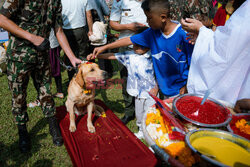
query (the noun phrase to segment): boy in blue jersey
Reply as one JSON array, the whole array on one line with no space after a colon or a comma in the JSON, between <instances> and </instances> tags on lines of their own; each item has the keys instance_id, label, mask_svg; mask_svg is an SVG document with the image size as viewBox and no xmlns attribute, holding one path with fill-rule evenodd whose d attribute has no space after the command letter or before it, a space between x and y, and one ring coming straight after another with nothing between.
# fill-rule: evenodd
<instances>
[{"instance_id":1,"label":"boy in blue jersey","mask_svg":"<svg viewBox=\"0 0 250 167\"><path fill-rule=\"evenodd\" d=\"M150 27L142 33L116 41L112 43L99 48L96 48L93 53L95 56L101 53L106 50L129 45L133 44L137 44L151 49L153 64L157 82L160 89L163 94L167 97L175 96L186 92L186 86L188 74L189 65L193 49L193 47L186 38L187 38L186 32L182 29L181 25L177 23L172 21L169 17L169 5L168 1L164 0L144 0L141 7L143 8L144 12L147 17L147 21Z\"/></svg>"}]
</instances>

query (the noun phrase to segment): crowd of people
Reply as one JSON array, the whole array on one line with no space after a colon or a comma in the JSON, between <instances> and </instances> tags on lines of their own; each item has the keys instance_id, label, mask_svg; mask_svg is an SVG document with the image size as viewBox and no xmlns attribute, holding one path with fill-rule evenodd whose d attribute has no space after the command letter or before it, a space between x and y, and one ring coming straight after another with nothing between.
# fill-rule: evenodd
<instances>
[{"instance_id":1,"label":"crowd of people","mask_svg":"<svg viewBox=\"0 0 250 167\"><path fill-rule=\"evenodd\" d=\"M10 32L10 39L7 51L7 74L9 85L12 95L12 111L18 128L19 138L19 147L22 152L28 152L31 146L26 124L29 119L26 108L41 105L44 115L48 120L50 132L53 138L53 143L58 146L62 145L63 141L55 115L55 105L50 88L52 75L56 82L57 92L53 97L64 98L60 67L60 51L63 50L65 55L64 65L75 67L84 60L94 61L97 59L101 69L107 71L112 78L113 68L110 60L118 60L120 64L120 76L123 80L122 91L125 106L124 111L124 117L120 119L125 124L136 117L136 122L139 132L134 134L139 138L143 138L141 123L143 114L154 102L147 92L164 99L177 96L186 93L205 93L208 89L212 90L211 97L235 104L235 111L240 112L250 109L250 75L249 71L250 49L249 17L250 5L249 0L199 0L83 0L57 0L46 3L39 1L25 1L15 0L11 1L5 1L0 11L0 27ZM30 75L37 91L37 98L35 102L26 105L27 88ZM68 73L69 82L76 72L73 67ZM109 51L119 47L119 53L113 53ZM117 31L118 35L111 34L111 29ZM111 43L116 37L120 39Z\"/></svg>"}]
</instances>

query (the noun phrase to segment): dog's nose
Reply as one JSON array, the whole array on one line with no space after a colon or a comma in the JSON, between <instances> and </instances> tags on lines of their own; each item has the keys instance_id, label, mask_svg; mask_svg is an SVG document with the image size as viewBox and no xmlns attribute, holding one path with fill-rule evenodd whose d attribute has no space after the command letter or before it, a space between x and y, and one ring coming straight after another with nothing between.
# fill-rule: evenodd
<instances>
[{"instance_id":1,"label":"dog's nose","mask_svg":"<svg viewBox=\"0 0 250 167\"><path fill-rule=\"evenodd\" d=\"M105 71L104 70L102 74L104 79L107 79L108 77L108 73Z\"/></svg>"}]
</instances>

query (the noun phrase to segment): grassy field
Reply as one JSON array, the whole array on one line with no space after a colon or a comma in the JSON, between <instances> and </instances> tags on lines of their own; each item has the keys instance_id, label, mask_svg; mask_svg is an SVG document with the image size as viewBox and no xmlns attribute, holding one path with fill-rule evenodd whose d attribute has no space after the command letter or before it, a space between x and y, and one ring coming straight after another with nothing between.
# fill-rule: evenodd
<instances>
[{"instance_id":1,"label":"grassy field","mask_svg":"<svg viewBox=\"0 0 250 167\"><path fill-rule=\"evenodd\" d=\"M64 146L60 147L54 146L52 142L52 137L48 134L49 128L47 122L43 115L42 111L40 107L32 108L28 108L28 113L30 120L27 125L30 136L31 136L32 148L31 152L28 154L20 154L18 147L18 137L16 125L13 122L13 117L11 111L11 94L8 88L7 80L6 75L0 76L0 110L1 114L0 119L0 167L15 166L20 167L24 166L27 167L32 166L36 167L43 166L49 167L56 166L72 166L70 158ZM112 88L114 89L101 90L97 90L97 94L96 98L103 100L108 107L120 118L123 116L124 105L122 96L121 89ZM27 102L34 101L37 95L33 85L32 80L30 80L28 88L28 93ZM68 80L66 71L62 72L63 84L63 89L65 96L67 93L67 87L66 87ZM137 129L135 123L135 119L127 125L134 133ZM55 99L56 106L64 105L66 98L62 99ZM55 84L53 79L52 88L52 93L56 92ZM119 79L119 72L111 78L114 79ZM113 63L114 65L117 63Z\"/></svg>"}]
</instances>

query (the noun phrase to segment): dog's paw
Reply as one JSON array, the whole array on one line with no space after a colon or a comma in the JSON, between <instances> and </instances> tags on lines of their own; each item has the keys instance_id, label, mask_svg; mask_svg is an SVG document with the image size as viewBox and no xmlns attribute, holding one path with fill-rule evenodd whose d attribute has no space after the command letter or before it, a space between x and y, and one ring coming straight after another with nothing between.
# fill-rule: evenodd
<instances>
[{"instance_id":1,"label":"dog's paw","mask_svg":"<svg viewBox=\"0 0 250 167\"><path fill-rule=\"evenodd\" d=\"M88 131L91 133L95 133L95 127L93 125L89 125L88 127Z\"/></svg>"},{"instance_id":2,"label":"dog's paw","mask_svg":"<svg viewBox=\"0 0 250 167\"><path fill-rule=\"evenodd\" d=\"M76 130L76 126L74 125L70 125L69 129L71 133L72 132L75 132Z\"/></svg>"}]
</instances>

